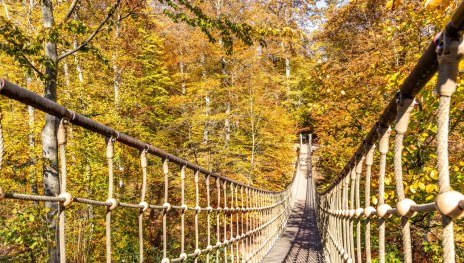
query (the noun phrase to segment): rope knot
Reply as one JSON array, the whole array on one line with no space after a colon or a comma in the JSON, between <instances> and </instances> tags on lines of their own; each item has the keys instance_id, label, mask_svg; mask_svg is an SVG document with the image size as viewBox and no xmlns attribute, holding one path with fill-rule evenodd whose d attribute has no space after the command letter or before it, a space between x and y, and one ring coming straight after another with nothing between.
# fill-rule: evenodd
<instances>
[{"instance_id":1,"label":"rope knot","mask_svg":"<svg viewBox=\"0 0 464 263\"><path fill-rule=\"evenodd\" d=\"M197 248L198 249L195 249L194 253L194 257L197 257L201 255L201 249Z\"/></svg>"},{"instance_id":2,"label":"rope knot","mask_svg":"<svg viewBox=\"0 0 464 263\"><path fill-rule=\"evenodd\" d=\"M457 218L461 217L464 215L464 211L462 208L461 203L464 199L464 195L456 191L447 191L449 192L445 192L438 195L436 201L435 200L435 205L437 209L441 214L445 215L454 219Z\"/></svg>"},{"instance_id":3,"label":"rope knot","mask_svg":"<svg viewBox=\"0 0 464 263\"><path fill-rule=\"evenodd\" d=\"M67 207L68 206L73 202L73 198L71 194L67 192L64 192L62 193L57 197L64 198L64 201L61 202L61 204L63 207Z\"/></svg>"},{"instance_id":4,"label":"rope knot","mask_svg":"<svg viewBox=\"0 0 464 263\"><path fill-rule=\"evenodd\" d=\"M171 210L172 207L170 203L165 203L161 206L163 206L164 212L169 212L167 211Z\"/></svg>"},{"instance_id":5,"label":"rope knot","mask_svg":"<svg viewBox=\"0 0 464 263\"><path fill-rule=\"evenodd\" d=\"M185 253L181 253L179 257L182 261L185 261L187 259L188 255Z\"/></svg>"},{"instance_id":6,"label":"rope knot","mask_svg":"<svg viewBox=\"0 0 464 263\"><path fill-rule=\"evenodd\" d=\"M149 209L149 205L148 203L143 201L144 202L140 202L139 205L140 207L141 205L141 211L144 212L148 210Z\"/></svg>"},{"instance_id":7,"label":"rope knot","mask_svg":"<svg viewBox=\"0 0 464 263\"><path fill-rule=\"evenodd\" d=\"M417 204L412 200L410 199L404 199L400 201L399 201L396 206L398 212L401 216L409 218L413 217L416 213L416 212L411 209L412 207L413 206Z\"/></svg>"},{"instance_id":8,"label":"rope knot","mask_svg":"<svg viewBox=\"0 0 464 263\"><path fill-rule=\"evenodd\" d=\"M386 204L381 204L383 205L378 206L376 211L377 211L378 216L381 218L389 218L393 215L389 213L390 212L388 211L392 209L390 205Z\"/></svg>"},{"instance_id":9,"label":"rope knot","mask_svg":"<svg viewBox=\"0 0 464 263\"><path fill-rule=\"evenodd\" d=\"M374 208L375 207L369 206L365 208L364 211L364 215L366 218L370 218L374 216L376 212L376 209Z\"/></svg>"},{"instance_id":10,"label":"rope knot","mask_svg":"<svg viewBox=\"0 0 464 263\"><path fill-rule=\"evenodd\" d=\"M114 198L108 198L106 201L106 203L108 203L107 207L109 211L111 211L115 209L119 204L119 202Z\"/></svg>"}]
</instances>

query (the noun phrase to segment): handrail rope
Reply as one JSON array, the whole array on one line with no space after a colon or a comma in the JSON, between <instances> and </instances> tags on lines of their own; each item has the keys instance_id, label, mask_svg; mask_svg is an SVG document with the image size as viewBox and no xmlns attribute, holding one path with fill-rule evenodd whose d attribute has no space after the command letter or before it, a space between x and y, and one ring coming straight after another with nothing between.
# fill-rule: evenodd
<instances>
[{"instance_id":1,"label":"handrail rope","mask_svg":"<svg viewBox=\"0 0 464 263\"><path fill-rule=\"evenodd\" d=\"M395 120L397 113L397 102L398 98L414 98L431 79L438 70L439 64L436 50L438 42L443 41L444 36L457 36L464 28L464 1L462 1L455 10L451 19L444 29L442 34L431 42L426 50L421 56L413 69L400 86L399 91L391 100L384 110L377 121L366 135L363 141L334 181L328 186L317 193L320 195L326 195L337 184L341 181L341 179L348 175L352 166L356 164L356 160L357 156L362 156L366 154L375 142L384 134L377 134L378 127L389 127Z\"/></svg>"},{"instance_id":2,"label":"handrail rope","mask_svg":"<svg viewBox=\"0 0 464 263\"><path fill-rule=\"evenodd\" d=\"M130 147L140 150L145 150L149 153L174 163L180 166L185 166L193 171L197 171L205 176L208 175L226 182L265 193L276 194L283 192L290 187L293 180L281 191L271 191L255 187L236 181L213 172L179 157L168 153L161 149L118 131L101 123L95 121L78 113L74 112L55 102L10 82L4 79L0 79L0 94L12 99L28 105L61 119L66 119L73 124L102 135L108 138L113 138L117 141Z\"/></svg>"},{"instance_id":3,"label":"handrail rope","mask_svg":"<svg viewBox=\"0 0 464 263\"><path fill-rule=\"evenodd\" d=\"M291 191L292 189L287 190L285 195L280 198L281 200L272 205L248 207L239 207L224 209L212 209L207 207L205 208L198 209L198 205L194 210L199 211L217 211L217 213L230 214L234 211L250 214L252 212L266 211L281 205L285 206L279 214L265 223L250 230L243 234L233 236L228 240L215 246L207 246L205 249L197 250L193 253L188 255L188 257L196 257L205 252L224 247L229 244L238 242L266 228L284 215L288 216L287 210L293 206L288 202L295 191ZM61 196L57 197L31 195L25 194L5 193L5 198L33 201L44 201L59 202L63 203L69 201L67 198ZM71 196L73 202L110 207L109 211L114 210L114 202L109 201L105 202L82 198L72 198ZM116 206L138 209L142 210L147 209L146 205L142 204L143 200L140 204L131 204L120 202L116 204ZM182 255L178 258L174 259L164 258L166 262L176 262L185 260L187 256ZM150 205L149 207L162 210L166 210L167 207ZM254 255L260 251L262 247L268 244L269 239L267 239L259 249L258 247L258 251L255 250ZM282 221L278 230L282 231L285 220ZM111 247L108 251L109 255L106 257L111 259ZM178 207L179 209L186 210L186 207ZM142 167L144 167L144 162L142 156ZM108 156L113 156L109 154Z\"/></svg>"},{"instance_id":4,"label":"handrail rope","mask_svg":"<svg viewBox=\"0 0 464 263\"><path fill-rule=\"evenodd\" d=\"M56 202L60 204L59 221L60 262L66 262L65 241L65 208L73 202L105 207L106 257L107 262L112 262L111 231L111 215L113 210L119 207L138 210L138 227L139 261L143 262L144 258L143 235L143 222L144 212L149 209L161 211L162 217L162 263L183 261L192 256L196 263L201 254L206 253L206 260L209 261L209 253L216 248L216 261L219 261L219 248L223 248L224 262L228 261L229 255L232 262L246 258L253 258L260 261L272 247L273 243L288 221L298 188L300 163L301 159L298 154L295 166L295 173L290 184L281 191L268 191L240 183L213 173L154 147L69 110L60 105L0 78L0 94L12 98L62 119L58 131L58 137L61 184L60 195L56 197L13 193L0 189L0 198L14 199L30 201L41 201ZM107 145L106 150L108 173L108 197L106 201L75 197L66 192L66 155L65 151L66 137L65 125L69 122L105 136ZM113 197L114 180L113 167L114 145L116 141L140 150L140 158L142 174L142 184L139 204L122 202ZM148 204L145 200L147 189L147 153L163 158L164 190L164 205ZM170 209L180 210L181 216L181 252L178 258L170 259L167 244L167 214ZM169 162L179 165L181 173L181 205L170 205L169 200ZM185 253L185 211L195 211L195 251L189 254ZM188 207L185 201L185 175L186 169L192 170L194 174L195 186L195 207ZM201 212L207 212L207 243L205 249L200 245L199 216ZM210 236L211 226L210 215L213 211L216 215L217 222L217 244L212 247ZM215 208L211 207L209 186L211 177L216 180L218 202ZM207 203L205 208L201 206L199 200L200 196L199 189L200 173L205 178ZM224 230L221 243L221 235L219 230L222 226ZM224 202L224 207L221 207L221 194ZM239 187L241 205L239 203ZM226 193L229 186L230 194ZM222 225L219 217L223 218ZM241 251L240 244L244 247Z\"/></svg>"},{"instance_id":5,"label":"handrail rope","mask_svg":"<svg viewBox=\"0 0 464 263\"><path fill-rule=\"evenodd\" d=\"M464 55L464 45L462 33L464 26L464 1L460 3L443 33L436 38L422 56L411 73L405 80L396 96L388 105L375 125L371 129L365 138L343 170L331 184L320 192L316 199L319 209L324 214L320 217L319 229L326 229L332 244L328 243L328 250L331 255L335 255L343 249L344 254L338 253L339 257L335 257L333 261L338 262L345 262L352 259L361 262L360 221L364 215L366 219L365 240L366 262L371 262L370 239L370 218L376 215L379 217L379 234L378 259L380 263L385 263L385 224L388 218L397 214L401 219L404 262L413 263L412 246L409 219L417 213L427 213L437 211L442 215L443 239L443 258L445 263L455 263L455 246L453 224L453 219L464 216L464 195L451 189L449 174L448 143L450 105L451 97L456 90L456 84L459 62ZM402 158L403 140L408 127L410 114L415 104L414 97L425 85L431 78L438 69L437 92L439 96L438 112L437 153L439 193L434 203L417 204L412 200L406 197L403 184L402 169ZM395 120L394 166L395 190L398 201L395 208L385 203L384 196L385 173L390 131L390 126ZM380 164L379 179L379 202L377 210L370 206L370 181L373 149L379 139ZM359 183L362 167L362 159L369 155L369 163L366 162L365 198L364 209L359 202ZM353 222L357 224L356 235L357 239L356 246L357 257L355 257L354 242L353 237L354 233ZM338 246L332 235L334 230L336 239L339 231L342 246ZM355 167L359 169L354 176ZM347 197L351 190L351 198Z\"/></svg>"}]
</instances>

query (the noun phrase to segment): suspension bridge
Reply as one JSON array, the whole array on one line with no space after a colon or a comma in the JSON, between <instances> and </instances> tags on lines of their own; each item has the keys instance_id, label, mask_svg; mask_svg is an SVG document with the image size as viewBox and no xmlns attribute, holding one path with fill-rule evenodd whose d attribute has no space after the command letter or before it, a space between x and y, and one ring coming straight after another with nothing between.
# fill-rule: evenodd
<instances>
[{"instance_id":1,"label":"suspension bridge","mask_svg":"<svg viewBox=\"0 0 464 263\"><path fill-rule=\"evenodd\" d=\"M105 207L106 260L111 263L114 244L119 240L113 240L112 215L120 209L132 210L138 217L138 261L154 262L144 254L144 219L150 213L158 213L162 219L162 231L160 261L164 263L188 261L241 262L371 262L375 260L381 263L386 261L385 233L387 224L393 224L392 218L399 218L397 228L402 241L403 262L414 262L413 247L411 236L410 218L419 213L438 213L442 219L442 256L444 262L456 262L454 220L464 215L464 195L450 188L448 150L448 140L451 97L456 90L459 62L464 53L462 34L464 27L464 4L461 3L442 33L435 38L385 109L344 168L330 185L317 187L314 179L311 159L313 150L311 136L301 135L293 180L283 191L276 192L258 188L229 179L68 109L52 101L3 79L0 80L0 95L31 106L60 120L57 135L60 168L60 195L53 196L11 192L7 189L0 188L1 204L11 199L59 204L57 239L59 244L59 253L56 261L67 262L66 246L67 209L77 203ZM439 106L437 116L437 160L439 193L432 203L417 204L405 195L402 173L402 151L411 113L414 109L415 97L438 71L437 90ZM107 197L96 200L73 195L73 189L67 188L67 167L66 154L67 130L70 125L75 125L106 138L106 154L108 170ZM130 203L117 199L113 191L114 181L113 168L114 148L118 145L123 145L140 151L141 182L139 203ZM151 203L147 198L147 163L149 158L161 160L164 185L163 203ZM397 203L388 205L385 201L385 174L390 141L394 141L393 147ZM180 253L174 256L168 244L168 220L175 220L169 214L174 212L178 213ZM174 173L180 177L180 190L175 192L168 190ZM194 188L194 205L188 205L186 199L187 188ZM378 228L377 245L372 243L371 227L374 222ZM378 176L378 189L371 189L372 176ZM194 248L189 250L186 245L187 239L194 239ZM370 205L372 196L378 196L377 208ZM373 165L380 167L378 175L371 174ZM187 214L193 214L194 221L186 221ZM392 126L395 134L394 140L390 138ZM193 228L193 234L186 231Z\"/></svg>"}]
</instances>

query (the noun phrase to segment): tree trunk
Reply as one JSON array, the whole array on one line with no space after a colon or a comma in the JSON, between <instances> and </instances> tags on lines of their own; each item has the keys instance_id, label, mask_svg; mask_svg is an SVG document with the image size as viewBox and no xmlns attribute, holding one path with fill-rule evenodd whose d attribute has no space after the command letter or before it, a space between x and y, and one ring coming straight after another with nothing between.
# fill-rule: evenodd
<instances>
[{"instance_id":1,"label":"tree trunk","mask_svg":"<svg viewBox=\"0 0 464 263\"><path fill-rule=\"evenodd\" d=\"M77 53L78 52L74 53L74 57L76 65L76 69L78 73L78 78L80 84L81 82L81 85L84 81L83 75L83 71L78 57ZM74 44L74 48L77 48L77 40L75 37Z\"/></svg>"},{"instance_id":2,"label":"tree trunk","mask_svg":"<svg viewBox=\"0 0 464 263\"><path fill-rule=\"evenodd\" d=\"M35 150L35 144L34 131L35 121L34 108L28 104L27 108L29 119L29 132L28 136L29 146L29 157L31 164L31 166L29 174L29 179L31 187L31 192L36 195L38 194L37 179L37 173L35 165L36 161ZM32 78L29 73L28 73L26 77L26 85L29 89L30 86L32 81Z\"/></svg>"},{"instance_id":3,"label":"tree trunk","mask_svg":"<svg viewBox=\"0 0 464 263\"><path fill-rule=\"evenodd\" d=\"M252 88L250 88L250 94L249 92L250 98L250 116L251 136L252 136L251 141L252 145L251 150L250 167L249 171L248 178L249 183L251 183L253 179L253 172L255 164L256 141L256 128L254 106L254 96Z\"/></svg>"},{"instance_id":4,"label":"tree trunk","mask_svg":"<svg viewBox=\"0 0 464 263\"><path fill-rule=\"evenodd\" d=\"M181 83L181 91L182 95L186 96L186 89L185 72L185 66L183 62L183 60L182 59L179 63L179 66L182 80Z\"/></svg>"},{"instance_id":5,"label":"tree trunk","mask_svg":"<svg viewBox=\"0 0 464 263\"><path fill-rule=\"evenodd\" d=\"M209 136L209 124L210 104L210 100L209 91L206 91L205 100L205 119L203 135L203 142L204 144L208 144ZM205 58L203 54L201 54L200 57L200 62L202 66L203 70L202 75L202 79L204 82L206 77L205 66Z\"/></svg>"},{"instance_id":6,"label":"tree trunk","mask_svg":"<svg viewBox=\"0 0 464 263\"><path fill-rule=\"evenodd\" d=\"M7 6L3 0L1 0L1 2L4 8L6 18L8 19L6 20L10 20L9 11Z\"/></svg>"},{"instance_id":7,"label":"tree trunk","mask_svg":"<svg viewBox=\"0 0 464 263\"><path fill-rule=\"evenodd\" d=\"M57 140L56 135L58 124L58 119L52 115L46 114L44 127L41 134L43 151L43 173L44 193L48 196L56 196L60 193L60 189L57 158ZM45 53L46 57L45 68L45 89L44 91L45 97L56 102L57 62L57 44L53 42L47 42L45 45ZM59 209L59 204L55 202L46 202L45 204L49 209L47 216L47 222L49 230L49 235L53 236L53 242L48 243L49 262L58 262L60 257L58 248L59 240L57 224L57 217ZM53 8L52 0L42 0L41 4L43 23L46 33L49 33L54 25Z\"/></svg>"},{"instance_id":8,"label":"tree trunk","mask_svg":"<svg viewBox=\"0 0 464 263\"><path fill-rule=\"evenodd\" d=\"M117 54L113 53L112 59L113 63L114 81L114 104L117 110L117 107L118 109L120 99L119 98L119 91L121 83L121 73L119 68L117 64ZM121 17L119 14L118 17L115 28L115 38L116 42L119 37L120 31L120 23L119 21Z\"/></svg>"}]
</instances>

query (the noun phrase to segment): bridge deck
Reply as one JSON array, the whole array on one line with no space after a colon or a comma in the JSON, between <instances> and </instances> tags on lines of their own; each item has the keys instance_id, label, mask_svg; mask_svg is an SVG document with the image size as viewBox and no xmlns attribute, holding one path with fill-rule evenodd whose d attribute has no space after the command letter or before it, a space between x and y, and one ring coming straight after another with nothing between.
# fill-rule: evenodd
<instances>
[{"instance_id":1,"label":"bridge deck","mask_svg":"<svg viewBox=\"0 0 464 263\"><path fill-rule=\"evenodd\" d=\"M300 159L303 159L298 172L300 183L293 210L288 222L283 232L273 247L263 260L262 262L267 263L294 262L324 262L323 249L318 229L316 224L316 220L314 194L310 178L311 174L308 170L308 164L303 161L307 159L307 148L303 146Z\"/></svg>"}]
</instances>

